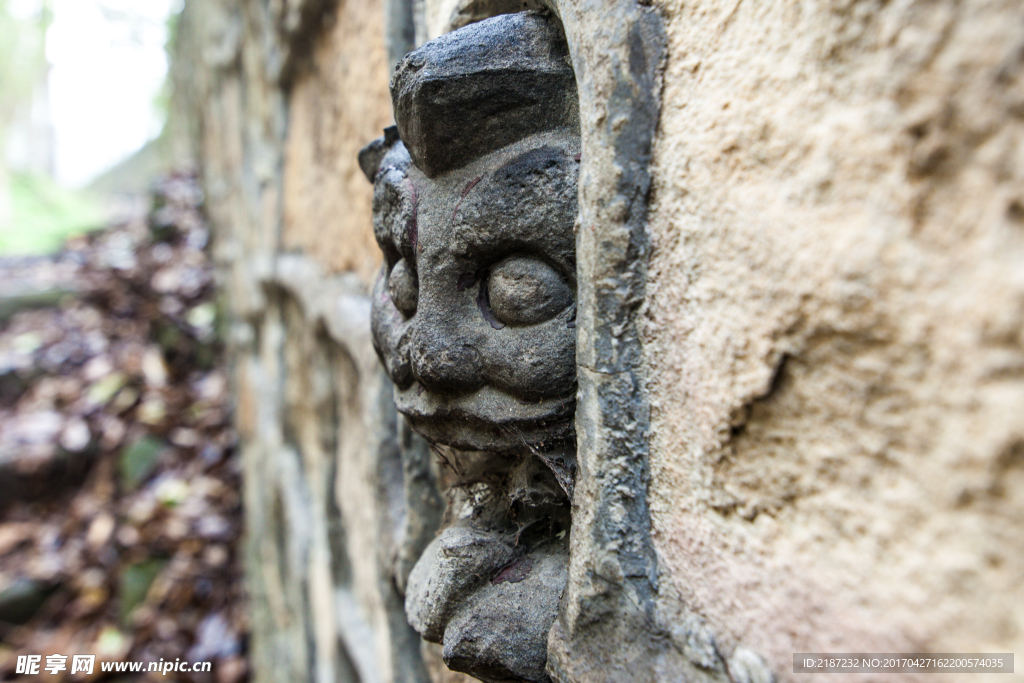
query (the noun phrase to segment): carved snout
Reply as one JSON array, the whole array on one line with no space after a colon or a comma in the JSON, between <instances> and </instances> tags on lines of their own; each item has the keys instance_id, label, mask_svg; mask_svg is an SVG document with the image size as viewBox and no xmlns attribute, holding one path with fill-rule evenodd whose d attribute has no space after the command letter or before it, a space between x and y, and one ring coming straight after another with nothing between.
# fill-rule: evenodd
<instances>
[{"instance_id":1,"label":"carved snout","mask_svg":"<svg viewBox=\"0 0 1024 683\"><path fill-rule=\"evenodd\" d=\"M415 377L424 387L433 392L464 392L476 390L484 385L482 366L479 352L464 340L454 339L435 328L424 326L417 326L412 333L409 347L412 372Z\"/></svg>"}]
</instances>

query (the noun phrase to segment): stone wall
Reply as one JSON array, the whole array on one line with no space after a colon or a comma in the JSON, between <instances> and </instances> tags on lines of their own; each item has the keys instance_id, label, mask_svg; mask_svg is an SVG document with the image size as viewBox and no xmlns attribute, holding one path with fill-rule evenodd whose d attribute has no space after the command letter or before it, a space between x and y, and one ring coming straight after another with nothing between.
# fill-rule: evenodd
<instances>
[{"instance_id":1,"label":"stone wall","mask_svg":"<svg viewBox=\"0 0 1024 683\"><path fill-rule=\"evenodd\" d=\"M254 4L223 1L187 3L180 20L177 72L192 73L175 94L198 110L198 151L228 318L237 424L243 447L248 591L251 603L251 658L255 681L376 682L429 680L417 636L407 624L391 570L430 540L439 514L426 447L397 422L389 386L370 343L366 286L379 261L370 223L369 185L358 169L354 153L391 121L381 4L315 2ZM431 485L407 505L405 496L418 490L403 484L403 478Z\"/></svg>"},{"instance_id":2,"label":"stone wall","mask_svg":"<svg viewBox=\"0 0 1024 683\"><path fill-rule=\"evenodd\" d=\"M1024 644L1024 500L1024 282L1023 11L1010 1L744 3L738 0L651 3L549 1L563 22L579 87L583 143L578 248L580 286L578 442L569 585L550 643L549 668L558 681L791 680L793 651L1012 651ZM179 91L198 110L196 136L228 311L239 427L245 450L253 662L257 681L459 681L405 624L399 585L439 522L438 467L425 444L399 422L369 339L367 289L380 261L370 225L370 186L358 170L354 153L391 123L388 77L408 17L417 43L520 3L491 0L269 1L188 1L182 18Z\"/></svg>"},{"instance_id":3,"label":"stone wall","mask_svg":"<svg viewBox=\"0 0 1024 683\"><path fill-rule=\"evenodd\" d=\"M793 5L730 2L666 3L669 44L650 231L653 243L644 336L652 408L651 499L655 543L666 579L690 606L710 621L723 648L741 637L787 679L793 651L900 651L1011 652L1024 645L1024 446L1024 237L1021 206L1024 201L1024 9L1015 2L822 2Z\"/></svg>"},{"instance_id":4,"label":"stone wall","mask_svg":"<svg viewBox=\"0 0 1024 683\"><path fill-rule=\"evenodd\" d=\"M357 273L364 284L371 285L382 260L373 235L370 208L372 193L356 159L359 149L393 122L390 97L387 88L391 70L383 33L383 2L371 2L343 2L325 22L314 42L310 66L298 74L288 96L288 127L284 161L283 248L307 253L329 272L351 271Z\"/></svg>"}]
</instances>

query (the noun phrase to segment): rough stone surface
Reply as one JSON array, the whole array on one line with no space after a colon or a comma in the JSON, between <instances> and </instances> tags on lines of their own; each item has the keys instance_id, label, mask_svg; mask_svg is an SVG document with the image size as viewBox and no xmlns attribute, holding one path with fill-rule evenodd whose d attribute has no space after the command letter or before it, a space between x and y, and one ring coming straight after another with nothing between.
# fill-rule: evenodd
<instances>
[{"instance_id":1,"label":"rough stone surface","mask_svg":"<svg viewBox=\"0 0 1024 683\"><path fill-rule=\"evenodd\" d=\"M366 140L378 136L393 120L387 86L391 68L384 39L384 0L364 2L344 2L319 17L319 34L312 40L309 59L313 66L298 71L288 94L288 126L283 169L283 248L304 251L328 273L347 271L356 272L365 284L371 283L381 260L371 232L371 199L357 163L357 153Z\"/></svg>"},{"instance_id":2,"label":"rough stone surface","mask_svg":"<svg viewBox=\"0 0 1024 683\"><path fill-rule=\"evenodd\" d=\"M376 348L394 384L397 409L430 443L453 448L450 464L457 478L448 492L450 525L425 551L409 575L405 604L410 623L425 639L444 644L442 659L449 667L487 681L547 681L547 636L566 582L568 504L572 489L572 421L575 385L575 239L579 154L574 81L559 26L541 13L527 12L480 21L422 46L399 64L391 84L398 125L360 152L360 166L374 185L374 231L386 259L373 296L373 333Z\"/></svg>"},{"instance_id":3,"label":"rough stone surface","mask_svg":"<svg viewBox=\"0 0 1024 683\"><path fill-rule=\"evenodd\" d=\"M545 671L547 656L547 632L556 615L559 599L565 586L567 558L563 542L562 547L547 547L522 557L493 575L483 589L472 594L467 602L449 623L444 635L443 661L453 670L469 672L481 680L493 683L528 681L532 683L546 683L550 680Z\"/></svg>"},{"instance_id":4,"label":"rough stone surface","mask_svg":"<svg viewBox=\"0 0 1024 683\"><path fill-rule=\"evenodd\" d=\"M548 672L556 681L661 680L667 677L697 680L722 680L719 672L698 670L682 648L674 647L657 609L657 563L651 543L647 500L648 412L636 318L644 296L648 250L646 228L650 154L659 114L659 74L665 43L658 13L633 3L566 2L557 7L568 39L579 86L583 161L580 182L580 213L577 240L579 295L577 461L568 583L558 617L549 636Z\"/></svg>"},{"instance_id":5,"label":"rough stone surface","mask_svg":"<svg viewBox=\"0 0 1024 683\"><path fill-rule=\"evenodd\" d=\"M375 344L396 386L396 402L415 428L435 442L476 450L528 450L563 441L569 436L575 386L574 357L575 329L575 261L572 227L576 212L575 189L578 147L554 134L541 132L431 182L407 162L400 143L382 159L376 190L375 229L386 257L385 272L375 288L373 322ZM512 272L529 277L529 283L511 284Z\"/></svg>"},{"instance_id":6,"label":"rough stone surface","mask_svg":"<svg viewBox=\"0 0 1024 683\"><path fill-rule=\"evenodd\" d=\"M378 267L368 186L356 175L355 150L387 125L387 60L377 4L188 2L182 23L198 22L189 82L203 111L200 146L208 203L234 324L239 426L247 441L252 518L253 660L257 680L466 681L447 669L473 641L423 645L404 624L405 581L441 519L435 478L448 490L449 526L469 516L516 547L505 511L559 521L536 538L566 532L571 560L544 667L556 681L791 681L791 653L801 649L1012 651L1021 649L1022 459L1024 284L1021 7L1010 0L828 1L794 4L658 1L387 0L403 12L390 26L392 56L407 42L410 16L416 45L500 12L546 9L565 32L580 108L575 278L575 328L577 450L546 454L572 469L430 448L396 421L371 448L367 418L387 420L392 398L377 382L368 331L358 344L348 331L368 306L357 294ZM511 301L540 284L558 290L543 268L504 256L485 266L511 295L482 298L477 269L454 273L455 306L484 335L522 331L531 319ZM397 264L431 228L404 229L419 197L402 190L410 156L394 139L366 160L371 170L386 166L394 217L375 226ZM378 346L401 347L403 322L434 305L408 260L377 293L400 301ZM479 382L479 372L450 378L406 347L386 369L399 385L412 386L414 366L430 381ZM342 297L310 285L310 259L278 259L283 248L304 252L330 272L355 270ZM476 174L449 189L447 217L468 220L485 183ZM480 436L472 421L444 438L465 447ZM330 433L344 444L327 490L321 474L333 463ZM441 371L469 353L449 344ZM352 21L322 28L324 16L347 11ZM557 489L572 492L572 519L558 500ZM505 404L491 396L472 408L497 411ZM355 105L357 88L369 88L366 110ZM421 398L424 411L453 408ZM545 473L543 492L528 481Z\"/></svg>"},{"instance_id":7,"label":"rough stone surface","mask_svg":"<svg viewBox=\"0 0 1024 683\"><path fill-rule=\"evenodd\" d=\"M578 119L574 75L569 63L564 37L555 24L534 11L496 16L431 41L406 56L396 67L391 88L397 127L416 167L430 177L463 166L468 161L501 148L529 134L573 125Z\"/></svg>"},{"instance_id":8,"label":"rough stone surface","mask_svg":"<svg viewBox=\"0 0 1024 683\"><path fill-rule=\"evenodd\" d=\"M180 21L186 47L181 57L192 62L191 99L199 109L200 156L214 243L227 305L237 424L243 452L247 538L247 586L251 604L250 658L255 681L305 681L321 683L426 683L429 679L416 634L406 622L400 588L440 522L442 507L427 446L396 418L390 389L370 342L369 303L358 269L376 270L368 196L345 192L345 173L335 174L336 164L348 169L366 187L355 157L357 147L387 124L386 66L373 76L372 55L385 54L374 3L366 6L305 1L256 5L222 1L188 2ZM380 82L381 106L353 97L336 110L323 104L327 90L368 87ZM363 202L362 222L342 223ZM346 136L326 127L337 124L360 131ZM361 16L368 31L351 33ZM358 233L363 232L369 246L360 251ZM331 23L335 10L349 23ZM305 135L322 124L322 137ZM302 247L309 255L280 252ZM345 267L358 273L331 274Z\"/></svg>"},{"instance_id":9,"label":"rough stone surface","mask_svg":"<svg viewBox=\"0 0 1024 683\"><path fill-rule=\"evenodd\" d=\"M663 3L669 41L661 126L655 149L655 199L649 228L653 244L644 335L651 402L651 501L655 544L663 564L662 583L707 618L726 654L740 638L787 681L794 650L1020 652L1024 642L1024 496L1024 342L1024 236L1021 215L1024 172L1023 7L1017 2L828 2L786 5L729 2Z\"/></svg>"},{"instance_id":10,"label":"rough stone surface","mask_svg":"<svg viewBox=\"0 0 1024 683\"><path fill-rule=\"evenodd\" d=\"M415 4L420 7L417 29L417 44L421 44L449 32L491 17L530 10L551 11L552 3L545 0L418 0Z\"/></svg>"},{"instance_id":11,"label":"rough stone surface","mask_svg":"<svg viewBox=\"0 0 1024 683\"><path fill-rule=\"evenodd\" d=\"M516 551L498 535L469 528L449 527L428 546L423 553L424 561L417 563L410 574L406 595L406 610L410 623L426 640L441 642L447 624L469 594L512 561Z\"/></svg>"}]
</instances>

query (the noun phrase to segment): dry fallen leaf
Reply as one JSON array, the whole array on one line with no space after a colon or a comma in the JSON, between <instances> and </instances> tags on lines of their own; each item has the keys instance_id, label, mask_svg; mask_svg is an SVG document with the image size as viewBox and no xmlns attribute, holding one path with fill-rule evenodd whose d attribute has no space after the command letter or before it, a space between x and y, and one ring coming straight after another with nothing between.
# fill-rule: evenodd
<instances>
[{"instance_id":1,"label":"dry fallen leaf","mask_svg":"<svg viewBox=\"0 0 1024 683\"><path fill-rule=\"evenodd\" d=\"M241 683L250 675L245 658L246 624L239 551L241 520L237 436L230 427L230 407L209 261L204 252L208 233L198 205L202 195L193 176L168 176L157 184L157 212L71 241L63 253L24 266L0 264L0 298L16 284L74 292L49 308L20 311L0 323L0 473L16 482L14 499L0 502L0 611L5 586L18 585L31 609L21 625L0 625L0 680L11 679L18 654L95 652L102 661L187 658L193 652L216 659L213 673L179 675L179 681ZM89 677L53 675L53 680L99 680L99 673Z\"/></svg>"}]
</instances>

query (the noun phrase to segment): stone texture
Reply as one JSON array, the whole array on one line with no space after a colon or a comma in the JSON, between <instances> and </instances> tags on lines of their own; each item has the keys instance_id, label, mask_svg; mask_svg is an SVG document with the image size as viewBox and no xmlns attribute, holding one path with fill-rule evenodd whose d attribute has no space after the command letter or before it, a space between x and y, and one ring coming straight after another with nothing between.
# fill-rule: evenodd
<instances>
[{"instance_id":1,"label":"stone texture","mask_svg":"<svg viewBox=\"0 0 1024 683\"><path fill-rule=\"evenodd\" d=\"M538 13L524 12L493 17L430 41L407 55L396 67L391 89L397 127L416 167L430 177L462 166L471 160L511 144L529 134L552 129L573 127L578 120L574 75L568 61L567 47L557 26Z\"/></svg>"},{"instance_id":2,"label":"stone texture","mask_svg":"<svg viewBox=\"0 0 1024 683\"><path fill-rule=\"evenodd\" d=\"M519 682L546 683L550 680L546 673L547 649L547 632L556 616L559 599L565 587L567 559L563 542L562 546L544 548L522 558L494 575L483 589L472 594L467 602L449 623L444 635L443 661L453 670L469 672L481 680L493 683Z\"/></svg>"},{"instance_id":3,"label":"stone texture","mask_svg":"<svg viewBox=\"0 0 1024 683\"><path fill-rule=\"evenodd\" d=\"M439 643L444 635L445 627L471 592L483 584L516 557L515 551L501 536L472 528L450 527L442 532L423 552L424 561L417 563L410 575L406 596L406 611L411 625L427 640Z\"/></svg>"},{"instance_id":4,"label":"stone texture","mask_svg":"<svg viewBox=\"0 0 1024 683\"><path fill-rule=\"evenodd\" d=\"M382 107L355 97L337 112L319 105L327 89L344 86L353 92L366 65L364 55L385 54L372 5L295 2L248 5L225 1L188 3L181 18L182 58L192 63L191 99L199 109L200 159L228 316L237 424L243 452L247 538L246 559L252 634L249 650L255 681L377 682L427 682L428 674L419 651L419 638L406 623L400 586L440 522L441 506L426 445L397 420L388 384L371 346L367 289L356 273L332 274L338 268L376 269L368 196L345 193L334 170L333 145L356 145L336 160L365 186L354 154L366 135L375 135L387 122L386 67L381 66ZM324 137L305 136L313 124L340 121L364 131L345 138L323 128ZM336 8L342 18L364 17L368 31L352 34L353 25L331 23ZM363 223L344 225L334 218L350 216L361 200L366 208ZM359 250L357 232L364 233L373 252ZM310 255L280 253L303 246ZM347 66L334 57L357 54ZM284 213L299 226L289 233Z\"/></svg>"},{"instance_id":5,"label":"stone texture","mask_svg":"<svg viewBox=\"0 0 1024 683\"><path fill-rule=\"evenodd\" d=\"M466 449L512 452L551 448L568 437L575 381L573 363L575 335L575 251L572 227L577 213L578 138L574 135L575 90L557 27L538 13L499 16L464 28L415 50L397 67L391 86L396 108L398 136L371 143L361 154L361 166L374 183L374 230L387 262L374 294L373 323L375 345L396 386L399 411L430 441Z\"/></svg>"},{"instance_id":6,"label":"stone texture","mask_svg":"<svg viewBox=\"0 0 1024 683\"><path fill-rule=\"evenodd\" d=\"M575 239L579 156L576 93L565 42L557 24L542 13L525 12L491 18L452 32L413 51L397 67L391 85L398 126L360 152L360 166L374 185L374 231L386 259L373 296L373 334L376 348L395 386L396 407L431 444L452 447L449 463L457 477L448 490L450 525L424 552L409 576L405 604L410 623L427 640L443 643L443 662L487 682L547 682L547 636L565 585L569 500L574 460L571 425L575 379ZM461 502L459 490L474 492Z\"/></svg>"},{"instance_id":7,"label":"stone texture","mask_svg":"<svg viewBox=\"0 0 1024 683\"><path fill-rule=\"evenodd\" d=\"M669 40L662 120L655 152L651 264L644 335L651 401L652 523L666 586L709 620L725 653L741 638L787 681L794 650L1020 652L1024 636L1020 575L1024 569L1023 368L1024 244L1019 210L1024 177L1021 5L1013 2L828 2L786 6L728 2L664 3Z\"/></svg>"},{"instance_id":8,"label":"stone texture","mask_svg":"<svg viewBox=\"0 0 1024 683\"><path fill-rule=\"evenodd\" d=\"M371 233L371 200L357 162L357 154L365 141L379 135L393 120L387 86L391 68L384 39L384 1L344 2L318 18L319 35L310 40L310 67L298 72L288 94L288 124L283 176L283 248L306 251L327 273L349 271L357 273L367 285L371 282L381 261Z\"/></svg>"},{"instance_id":9,"label":"stone texture","mask_svg":"<svg viewBox=\"0 0 1024 683\"><path fill-rule=\"evenodd\" d=\"M579 292L577 359L577 465L567 588L549 639L548 672L555 681L662 680L668 677L687 680L722 680L719 671L703 672L666 636L671 622L658 613L658 568L651 542L647 500L648 410L637 327L638 309L644 299L648 250L646 230L650 154L658 119L660 82L658 78L665 47L660 17L652 9L631 3L560 2L558 10L567 35L579 87L582 140L582 159L577 247ZM678 606L674 616L689 622L691 615Z\"/></svg>"},{"instance_id":10,"label":"stone texture","mask_svg":"<svg viewBox=\"0 0 1024 683\"><path fill-rule=\"evenodd\" d=\"M579 182L576 257L577 455L568 573L545 667L557 681L791 681L791 653L800 649L1013 651L1021 649L1022 467L1022 185L1021 8L1009 0L772 3L565 0L524 7L550 10L565 31L580 104ZM377 268L367 187L355 172L355 150L387 125L387 60L374 4L340 6L352 21L321 28L329 2L188 2L182 25L195 27L189 83L200 108L204 180L234 326L239 427L247 443L250 518L255 680L466 680L441 663L461 656L454 643L419 647L402 620L401 589L441 517L432 477L460 478L397 422L390 433L391 452L368 446L362 420L392 404L387 391L372 394L374 354L347 331L367 305L358 295ZM409 0L417 44L514 6L501 0ZM283 265L282 245L316 259L328 273L355 270L342 297L313 286L310 258ZM470 511L490 510L475 498L532 491L511 486L456 489L452 502ZM407 268L394 287L407 298L395 321L424 304L419 273ZM393 256L414 245L406 208L414 198L397 193ZM511 314L500 331L482 317L474 271L464 311L488 334L516 329ZM499 471L512 482L534 473L487 459L484 464L450 461L465 472ZM332 434L349 434L331 476ZM412 378L412 357L388 367L390 376ZM485 186L481 180L457 209L463 217ZM350 93L369 87L365 110ZM545 497L543 517L559 508Z\"/></svg>"}]
</instances>

